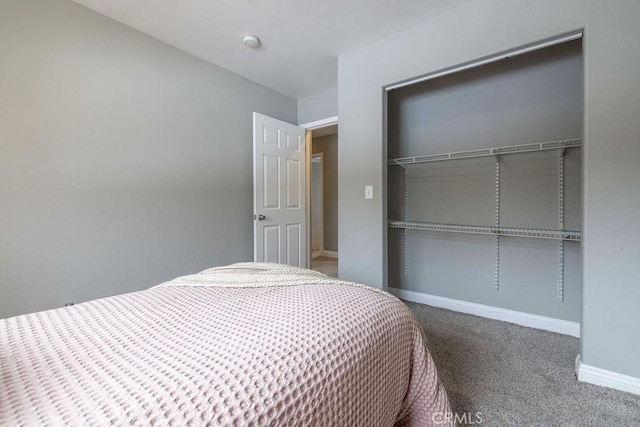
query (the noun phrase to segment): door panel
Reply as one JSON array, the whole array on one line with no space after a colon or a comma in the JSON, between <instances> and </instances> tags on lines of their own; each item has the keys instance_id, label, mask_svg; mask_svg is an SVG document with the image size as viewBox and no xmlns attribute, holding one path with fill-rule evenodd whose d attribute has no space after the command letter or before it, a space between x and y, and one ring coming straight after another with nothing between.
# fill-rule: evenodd
<instances>
[{"instance_id":1,"label":"door panel","mask_svg":"<svg viewBox=\"0 0 640 427\"><path fill-rule=\"evenodd\" d=\"M263 170L264 194L263 201L264 199L263 208L266 209L279 209L280 205L280 168L279 164L280 160L277 156L269 155L263 155Z\"/></svg>"},{"instance_id":2,"label":"door panel","mask_svg":"<svg viewBox=\"0 0 640 427\"><path fill-rule=\"evenodd\" d=\"M301 252L300 241L301 239L300 224L287 224L287 254L286 263L290 265L300 265Z\"/></svg>"},{"instance_id":3,"label":"door panel","mask_svg":"<svg viewBox=\"0 0 640 427\"><path fill-rule=\"evenodd\" d=\"M280 133L278 129L272 128L264 125L263 130L263 143L265 144L269 144L274 146L279 147L280 139L279 137Z\"/></svg>"},{"instance_id":4,"label":"door panel","mask_svg":"<svg viewBox=\"0 0 640 427\"><path fill-rule=\"evenodd\" d=\"M264 262L273 262L280 263L280 244L279 240L280 236L280 225L274 225L272 226L265 226L263 229L263 235L264 237L263 244Z\"/></svg>"},{"instance_id":5,"label":"door panel","mask_svg":"<svg viewBox=\"0 0 640 427\"><path fill-rule=\"evenodd\" d=\"M299 152L302 144L302 139L299 135L293 134L287 132L286 134L287 146L288 149L292 149L297 152Z\"/></svg>"},{"instance_id":6,"label":"door panel","mask_svg":"<svg viewBox=\"0 0 640 427\"><path fill-rule=\"evenodd\" d=\"M292 209L300 209L300 191L303 185L301 187L301 162L296 160L287 159L287 208Z\"/></svg>"},{"instance_id":7,"label":"door panel","mask_svg":"<svg viewBox=\"0 0 640 427\"><path fill-rule=\"evenodd\" d=\"M304 129L254 112L254 261L281 262L306 268L306 223L305 200L305 158Z\"/></svg>"}]
</instances>

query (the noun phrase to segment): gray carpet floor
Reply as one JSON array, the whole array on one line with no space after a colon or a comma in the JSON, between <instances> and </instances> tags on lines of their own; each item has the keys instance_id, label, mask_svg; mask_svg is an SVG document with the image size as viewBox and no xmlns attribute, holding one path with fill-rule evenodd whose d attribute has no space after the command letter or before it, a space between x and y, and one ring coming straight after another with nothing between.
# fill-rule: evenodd
<instances>
[{"instance_id":1,"label":"gray carpet floor","mask_svg":"<svg viewBox=\"0 0 640 427\"><path fill-rule=\"evenodd\" d=\"M579 339L568 336L413 303L406 302L420 322L426 334L429 349L436 364L439 376L447 391L453 409L461 418L465 412L474 416L481 412L482 426L640 426L640 396L575 381L575 359L579 351ZM479 419L469 416L468 420L477 421Z\"/></svg>"},{"instance_id":2,"label":"gray carpet floor","mask_svg":"<svg viewBox=\"0 0 640 427\"><path fill-rule=\"evenodd\" d=\"M338 277L338 259L324 256L319 256L312 259L311 264L311 269L317 271L321 272L331 277Z\"/></svg>"}]
</instances>

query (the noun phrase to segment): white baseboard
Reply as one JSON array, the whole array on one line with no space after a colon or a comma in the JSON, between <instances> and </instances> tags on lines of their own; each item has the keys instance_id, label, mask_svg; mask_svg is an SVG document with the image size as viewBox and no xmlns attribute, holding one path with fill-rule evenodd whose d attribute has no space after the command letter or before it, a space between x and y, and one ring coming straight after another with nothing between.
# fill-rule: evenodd
<instances>
[{"instance_id":1,"label":"white baseboard","mask_svg":"<svg viewBox=\"0 0 640 427\"><path fill-rule=\"evenodd\" d=\"M640 396L640 378L637 378L595 367L584 364L578 360L577 363L578 367L577 371L578 381L611 388L635 394Z\"/></svg>"},{"instance_id":2,"label":"white baseboard","mask_svg":"<svg viewBox=\"0 0 640 427\"><path fill-rule=\"evenodd\" d=\"M546 330L580 338L580 323L536 315L495 307L453 299L412 291L389 287L388 292L404 300L475 315L482 317L513 323L529 327Z\"/></svg>"},{"instance_id":3,"label":"white baseboard","mask_svg":"<svg viewBox=\"0 0 640 427\"><path fill-rule=\"evenodd\" d=\"M334 251L323 250L321 253L322 256L324 256L337 259L338 257L338 252Z\"/></svg>"}]
</instances>

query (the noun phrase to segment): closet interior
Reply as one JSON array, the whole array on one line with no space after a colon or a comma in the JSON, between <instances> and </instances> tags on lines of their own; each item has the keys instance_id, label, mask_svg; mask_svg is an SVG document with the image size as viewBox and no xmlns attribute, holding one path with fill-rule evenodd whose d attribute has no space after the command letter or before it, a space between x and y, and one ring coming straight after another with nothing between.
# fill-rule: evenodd
<instances>
[{"instance_id":1,"label":"closet interior","mask_svg":"<svg viewBox=\"0 0 640 427\"><path fill-rule=\"evenodd\" d=\"M582 212L581 187L583 92L583 65L581 40L575 40L388 91L387 145L388 287L580 323L582 298L581 219Z\"/></svg>"}]
</instances>

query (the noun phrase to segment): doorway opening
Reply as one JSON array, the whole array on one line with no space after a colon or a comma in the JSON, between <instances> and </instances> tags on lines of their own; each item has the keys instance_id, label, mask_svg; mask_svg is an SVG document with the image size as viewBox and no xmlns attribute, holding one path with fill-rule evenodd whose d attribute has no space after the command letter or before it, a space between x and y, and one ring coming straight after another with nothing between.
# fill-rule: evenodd
<instances>
[{"instance_id":1,"label":"doorway opening","mask_svg":"<svg viewBox=\"0 0 640 427\"><path fill-rule=\"evenodd\" d=\"M309 151L310 155L309 174L310 189L309 193L310 231L310 268L333 277L338 277L338 176L337 172L338 164L338 125L334 123L329 125L308 130L307 141L310 141Z\"/></svg>"},{"instance_id":2,"label":"doorway opening","mask_svg":"<svg viewBox=\"0 0 640 427\"><path fill-rule=\"evenodd\" d=\"M321 255L324 250L324 232L323 193L323 153L313 153L311 163L311 191L310 195L311 221L311 241L312 259Z\"/></svg>"}]
</instances>

